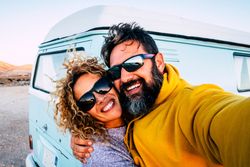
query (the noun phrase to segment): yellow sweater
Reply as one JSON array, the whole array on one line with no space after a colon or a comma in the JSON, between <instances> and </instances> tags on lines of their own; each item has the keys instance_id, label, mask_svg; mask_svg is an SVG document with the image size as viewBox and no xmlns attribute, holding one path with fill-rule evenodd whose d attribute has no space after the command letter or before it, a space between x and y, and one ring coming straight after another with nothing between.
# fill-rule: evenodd
<instances>
[{"instance_id":1,"label":"yellow sweater","mask_svg":"<svg viewBox=\"0 0 250 167\"><path fill-rule=\"evenodd\" d=\"M167 72L164 76L163 85L154 105L151 112L144 117L136 119L129 124L125 138L125 142L129 149L137 165L149 167L212 167L216 166L235 167L250 167L250 98L243 97L226 92L214 85L208 84L197 86L192 86L180 78L177 69L170 65L166 65Z\"/></svg>"}]
</instances>

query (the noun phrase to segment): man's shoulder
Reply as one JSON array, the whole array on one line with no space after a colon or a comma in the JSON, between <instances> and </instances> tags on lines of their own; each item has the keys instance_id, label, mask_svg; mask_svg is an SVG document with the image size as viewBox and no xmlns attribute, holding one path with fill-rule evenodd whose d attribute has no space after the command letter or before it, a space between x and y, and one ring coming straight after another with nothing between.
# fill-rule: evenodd
<instances>
[{"instance_id":1,"label":"man's shoulder","mask_svg":"<svg viewBox=\"0 0 250 167\"><path fill-rule=\"evenodd\" d=\"M207 84L195 85L190 87L192 88L190 88L193 92L194 93L200 93L205 92L203 93L208 92L213 92L217 91L215 92L221 91L219 92L224 91L220 86L213 84L205 83Z\"/></svg>"}]
</instances>

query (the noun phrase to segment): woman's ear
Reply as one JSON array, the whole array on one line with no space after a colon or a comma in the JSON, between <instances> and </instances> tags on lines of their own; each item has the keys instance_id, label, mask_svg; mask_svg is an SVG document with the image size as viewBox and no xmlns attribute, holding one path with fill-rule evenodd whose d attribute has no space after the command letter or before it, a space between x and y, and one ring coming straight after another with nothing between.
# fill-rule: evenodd
<instances>
[{"instance_id":1,"label":"woman's ear","mask_svg":"<svg viewBox=\"0 0 250 167\"><path fill-rule=\"evenodd\" d=\"M155 56L155 62L158 69L163 75L165 67L164 57L163 59L163 54L159 52L159 54L158 52Z\"/></svg>"}]
</instances>

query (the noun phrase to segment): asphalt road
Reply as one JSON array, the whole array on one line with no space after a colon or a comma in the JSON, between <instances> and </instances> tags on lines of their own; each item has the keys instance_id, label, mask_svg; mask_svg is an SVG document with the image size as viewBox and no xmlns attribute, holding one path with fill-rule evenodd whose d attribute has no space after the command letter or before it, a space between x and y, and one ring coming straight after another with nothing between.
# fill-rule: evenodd
<instances>
[{"instance_id":1,"label":"asphalt road","mask_svg":"<svg viewBox=\"0 0 250 167\"><path fill-rule=\"evenodd\" d=\"M28 86L17 86L15 87L0 87L0 167L21 167L25 166L25 158L29 152L28 139Z\"/></svg>"}]
</instances>

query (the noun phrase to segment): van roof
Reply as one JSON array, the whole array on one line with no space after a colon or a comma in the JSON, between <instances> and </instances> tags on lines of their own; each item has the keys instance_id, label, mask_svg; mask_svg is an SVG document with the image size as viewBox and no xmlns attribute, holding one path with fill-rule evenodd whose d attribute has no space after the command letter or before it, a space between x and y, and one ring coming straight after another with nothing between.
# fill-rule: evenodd
<instances>
[{"instance_id":1,"label":"van roof","mask_svg":"<svg viewBox=\"0 0 250 167\"><path fill-rule=\"evenodd\" d=\"M165 33L175 35L179 35L189 37L195 37L229 42L232 43L236 43L250 46L250 33L214 25L190 20L184 18L171 15L138 9L130 7L118 6L94 6L92 7L86 8L79 11L70 15L59 22L52 28L46 37L44 41L45 42L69 36L87 31L95 28L106 27L123 22L136 22L146 30L152 32Z\"/></svg>"}]
</instances>

